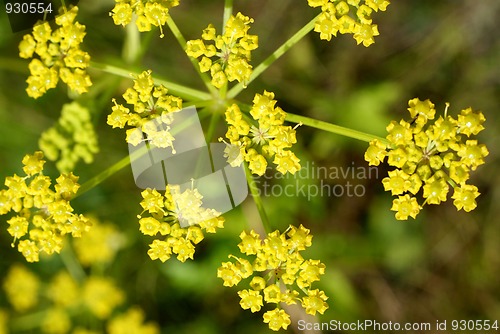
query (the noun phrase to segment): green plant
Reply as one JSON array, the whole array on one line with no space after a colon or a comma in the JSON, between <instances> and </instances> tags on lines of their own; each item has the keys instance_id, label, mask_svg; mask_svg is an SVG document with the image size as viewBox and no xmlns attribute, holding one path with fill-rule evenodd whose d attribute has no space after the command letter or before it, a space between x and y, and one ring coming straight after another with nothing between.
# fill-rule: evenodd
<instances>
[{"instance_id":1,"label":"green plant","mask_svg":"<svg viewBox=\"0 0 500 334\"><path fill-rule=\"evenodd\" d=\"M234 262L224 262L217 272L224 285L233 286L252 276L250 288L239 291L241 307L258 313L265 303L274 305L262 317L272 330L287 329L291 322L286 306L300 304L307 315L323 314L328 307L326 293L310 286L329 270L318 260L305 259L299 252L313 246L309 229L289 223L285 228L269 219L254 176L263 176L272 162L280 175L294 175L301 170L300 158L294 151L298 144L297 134L305 126L369 143L364 158L372 165L380 165L386 156L390 166L396 167L382 182L385 189L396 196L392 208L398 221L415 218L425 204L438 204L445 202L451 186L455 207L469 212L476 207L477 187L466 183L470 172L483 163L488 151L485 146L470 138L483 130L484 115L469 108L463 109L456 119L446 112L435 120L434 104L428 100L411 99L409 103L410 121L390 122L385 138L302 115L285 112L276 94L268 91L252 92L252 82L312 31L319 33L320 39L329 41L338 34L351 34L357 43L369 47L380 32L370 16L378 11L385 11L390 1L307 1L308 5L322 11L255 67L252 60L259 47L259 37L250 33L253 19L241 13L233 14L233 0L224 2L223 25L220 33L212 23L204 29L200 39L186 40L171 14L180 1L118 1L110 14L115 24L125 27L124 64L120 65L97 60L81 48L84 42L85 26L77 22L78 7L66 8L64 3L54 25L48 22L39 23L19 43L19 56L30 59L27 94L36 100L56 87L60 78L69 88L68 96L76 101L65 105L57 125L41 134L40 151L25 155L22 162L25 176L8 176L0 193L0 215L10 214L7 231L13 238L13 244L28 262L37 262L41 253L60 253L73 278L66 277L68 291L49 293L48 301L54 308L47 308L35 321L45 332L58 333L81 330L71 326L71 319L83 305L99 321L109 319L114 308L124 301L123 293L105 278L85 268L104 267L114 258L85 258L87 234L101 226L99 220L76 212L70 201L81 198L127 166L137 157L128 156L85 179L74 175L72 169L81 160L90 164L99 147L95 140L94 124L103 120L97 113L91 121L88 111L100 103L108 107L107 124L114 128L128 127L124 144L136 146L145 140L135 129L147 133L150 146L171 149L175 155L175 132L169 128L170 117L186 106L197 106L200 119L208 118L207 141L217 140L226 143L226 156L231 167L244 166L251 194L260 217L240 234L239 251L248 256L256 255L253 261L230 254ZM181 263L194 258L195 248L205 237L204 232L213 233L224 226L225 219L220 212L203 206L203 198L195 187L182 191L170 184L163 193L151 188L141 192L142 199L137 206L139 231L148 237L154 237L147 252L151 259L166 262L174 254ZM158 26L160 38L165 38L165 25L169 28L203 82L205 90L162 79L154 68L129 69L139 67ZM36 305L36 299L22 302L27 295L35 295L40 288L29 272L14 267L4 283L9 301L21 312ZM137 322L140 333L158 332L157 326L144 325L141 312L134 309L107 321L107 325L91 325L91 329L106 327L109 332L120 333L119 319ZM80 304L61 302L55 296L77 289L82 297ZM118 81L107 87L116 76L131 80L122 96L126 104L117 102ZM105 253L122 248L105 238L95 243ZM45 158L54 161L61 175L56 178L44 170ZM11 282L25 283L29 288L19 288L27 293L19 296L9 290ZM148 122L160 116L165 127L161 132L148 127ZM94 305L96 291L113 297ZM78 238L70 242L66 254L62 244L69 234ZM182 226L181 217L195 217L188 226ZM23 330L22 320L18 320L10 327ZM95 101L85 98L86 93L92 97L113 97ZM425 199L422 205L415 198L418 193ZM144 38L138 32L153 31ZM250 90L253 98L241 96ZM101 233L112 235L117 233L109 230ZM220 135L222 126L225 138Z\"/></svg>"}]
</instances>

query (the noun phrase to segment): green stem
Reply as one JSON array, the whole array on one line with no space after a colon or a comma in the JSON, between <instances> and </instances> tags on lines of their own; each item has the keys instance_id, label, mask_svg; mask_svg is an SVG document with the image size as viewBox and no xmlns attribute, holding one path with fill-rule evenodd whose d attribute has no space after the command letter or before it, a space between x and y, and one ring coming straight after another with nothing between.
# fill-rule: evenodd
<instances>
[{"instance_id":1,"label":"green stem","mask_svg":"<svg viewBox=\"0 0 500 334\"><path fill-rule=\"evenodd\" d=\"M152 77L155 83L164 85L173 94L178 95L184 99L193 100L209 100L213 97L210 94L178 84L165 80L156 77ZM106 64L103 64L91 61L91 67L102 71L108 73L116 75L127 78L130 78L130 75L138 75L139 73L131 71L127 69L122 68Z\"/></svg>"},{"instance_id":2,"label":"green stem","mask_svg":"<svg viewBox=\"0 0 500 334\"><path fill-rule=\"evenodd\" d=\"M213 96L217 96L218 92L216 88L212 85L210 79L206 73L202 73L199 67L197 60L193 58L188 56L188 57L194 68L197 72L202 80L209 91ZM179 43L184 53L185 53L187 41L186 40L175 23L170 15L168 15L167 24Z\"/></svg>"},{"instance_id":3,"label":"green stem","mask_svg":"<svg viewBox=\"0 0 500 334\"><path fill-rule=\"evenodd\" d=\"M80 263L77 259L71 247L64 247L60 254L63 262L68 271L75 281L81 284L85 281L86 277L86 273Z\"/></svg>"},{"instance_id":4,"label":"green stem","mask_svg":"<svg viewBox=\"0 0 500 334\"><path fill-rule=\"evenodd\" d=\"M304 116L288 113L287 114L285 119L290 122L301 124L326 131L362 141L369 142L376 139L387 145L391 144L384 138L374 135L369 134L348 128L329 123L315 119Z\"/></svg>"},{"instance_id":5,"label":"green stem","mask_svg":"<svg viewBox=\"0 0 500 334\"><path fill-rule=\"evenodd\" d=\"M143 148L135 151L132 155L128 155L119 161L100 173L89 180L82 184L75 196L71 199L74 199L89 191L122 169L126 167L136 160L149 152L145 145ZM204 110L198 113L200 120L203 119L209 115L205 108ZM177 129L177 130L182 131L181 123ZM176 133L174 129L171 134L175 136Z\"/></svg>"},{"instance_id":6,"label":"green stem","mask_svg":"<svg viewBox=\"0 0 500 334\"><path fill-rule=\"evenodd\" d=\"M228 21L232 14L233 8L233 0L225 0L224 9L223 20L223 24L222 28L223 34L225 33L226 25L226 24Z\"/></svg>"},{"instance_id":7,"label":"green stem","mask_svg":"<svg viewBox=\"0 0 500 334\"><path fill-rule=\"evenodd\" d=\"M214 140L215 141L212 140L214 135L217 124L220 117L220 113L218 111L214 111L211 116L210 121L209 127L207 132L206 137L207 143L214 142L216 141Z\"/></svg>"},{"instance_id":8,"label":"green stem","mask_svg":"<svg viewBox=\"0 0 500 334\"><path fill-rule=\"evenodd\" d=\"M263 226L266 233L271 233L272 231L261 197L253 176L250 171L247 164L244 162L246 177L252 197L257 207L261 220Z\"/></svg>"},{"instance_id":9,"label":"green stem","mask_svg":"<svg viewBox=\"0 0 500 334\"><path fill-rule=\"evenodd\" d=\"M79 189L77 193L73 198L74 199L92 189L116 173L130 164L133 156L127 156L116 163L100 173L84 183ZM136 150L137 156L134 156L135 159L147 153L147 150Z\"/></svg>"},{"instance_id":10,"label":"green stem","mask_svg":"<svg viewBox=\"0 0 500 334\"><path fill-rule=\"evenodd\" d=\"M8 71L11 71L20 73L25 74L29 73L27 62L26 60L8 58L0 57L0 69Z\"/></svg>"},{"instance_id":11,"label":"green stem","mask_svg":"<svg viewBox=\"0 0 500 334\"><path fill-rule=\"evenodd\" d=\"M316 22L318 15L309 22L276 50L273 53L254 69L246 85L250 84L250 83L266 70L267 68L284 54L292 47L296 44L311 31L312 31ZM244 88L243 83L239 83L229 90L228 95L227 95L229 99L236 97Z\"/></svg>"},{"instance_id":12,"label":"green stem","mask_svg":"<svg viewBox=\"0 0 500 334\"><path fill-rule=\"evenodd\" d=\"M127 25L126 30L126 34L125 41L123 45L122 53L122 57L127 64L135 64L139 58L140 53L141 49L140 43L140 33L137 28L135 24L136 16L133 16L133 21Z\"/></svg>"},{"instance_id":13,"label":"green stem","mask_svg":"<svg viewBox=\"0 0 500 334\"><path fill-rule=\"evenodd\" d=\"M16 317L9 320L9 324L12 331L14 332L32 330L40 326L44 320L47 316L48 310L38 311L38 312L20 316L21 317Z\"/></svg>"}]
</instances>

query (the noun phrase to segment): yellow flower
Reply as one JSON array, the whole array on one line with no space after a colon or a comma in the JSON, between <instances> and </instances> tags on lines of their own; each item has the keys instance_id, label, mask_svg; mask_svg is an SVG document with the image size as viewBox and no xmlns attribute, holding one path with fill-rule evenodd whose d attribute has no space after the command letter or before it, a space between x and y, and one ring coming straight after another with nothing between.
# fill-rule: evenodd
<instances>
[{"instance_id":1,"label":"yellow flower","mask_svg":"<svg viewBox=\"0 0 500 334\"><path fill-rule=\"evenodd\" d=\"M281 300L281 291L279 287L275 284L267 286L263 291L264 297L264 298L267 303L279 303Z\"/></svg>"},{"instance_id":2,"label":"yellow flower","mask_svg":"<svg viewBox=\"0 0 500 334\"><path fill-rule=\"evenodd\" d=\"M308 0L309 7L321 7L321 13L318 17L315 23L314 30L319 33L322 40L330 41L333 36L337 36L338 31L342 34L352 34L358 45L362 43L366 48L374 43L374 37L379 35L378 26L372 23L371 16L373 12L378 10L385 11L390 2L386 0L366 0L363 5L359 0L340 1L334 0ZM350 14L355 12L355 15Z\"/></svg>"},{"instance_id":3,"label":"yellow flower","mask_svg":"<svg viewBox=\"0 0 500 334\"><path fill-rule=\"evenodd\" d=\"M221 278L224 282L223 285L226 286L230 287L238 284L241 280L241 276L238 274L239 270L235 267L233 263L229 262L225 262L227 263L224 263L218 268L217 273L217 277Z\"/></svg>"},{"instance_id":4,"label":"yellow flower","mask_svg":"<svg viewBox=\"0 0 500 334\"><path fill-rule=\"evenodd\" d=\"M142 310L136 307L132 307L124 313L115 317L108 322L107 327L107 333L112 334L132 333L137 334L156 334L161 333L157 325L150 322L144 323L145 318L144 313Z\"/></svg>"},{"instance_id":5,"label":"yellow flower","mask_svg":"<svg viewBox=\"0 0 500 334\"><path fill-rule=\"evenodd\" d=\"M253 103L250 114L255 124L250 124L244 119L243 114L237 104L233 104L226 109L226 120L229 125L226 137L229 141L225 156L228 158L228 162L232 165L238 165L243 160L248 162L250 171L254 174L261 175L265 173L268 163L266 157L270 158L274 158L273 163L277 165L277 170L283 174L289 173L294 174L301 169L300 161L293 152L289 149L297 142L295 128L283 125L286 114L281 108L276 106L277 101L274 98L274 93L265 91L263 94L257 94L254 96Z\"/></svg>"},{"instance_id":6,"label":"yellow flower","mask_svg":"<svg viewBox=\"0 0 500 334\"><path fill-rule=\"evenodd\" d=\"M400 170L395 170L393 171L389 171L389 177L383 178L382 182L386 191L391 191L392 195L398 195L403 193L409 190L411 183L409 179L409 175Z\"/></svg>"},{"instance_id":7,"label":"yellow flower","mask_svg":"<svg viewBox=\"0 0 500 334\"><path fill-rule=\"evenodd\" d=\"M169 14L169 10L174 7L179 5L179 0L172 0L156 2L151 2L147 0L131 1L133 0L116 0L115 6L109 14L113 19L115 25L120 25L125 26L131 23L133 14L137 15L136 24L137 27L140 32L151 31L152 26L160 27L160 37L164 38L163 27L166 23L167 18Z\"/></svg>"},{"instance_id":8,"label":"yellow flower","mask_svg":"<svg viewBox=\"0 0 500 334\"><path fill-rule=\"evenodd\" d=\"M255 50L258 46L258 37L255 35L249 35L248 31L254 20L238 12L235 16L231 16L226 23L223 35L216 35L216 30L212 24L202 31L202 39L189 40L186 45L186 52L188 56L199 60L200 72L210 72L212 78L211 82L215 87L220 89L229 82L237 81L246 84L249 80L252 73L252 67L249 63L251 59L251 51Z\"/></svg>"},{"instance_id":9,"label":"yellow flower","mask_svg":"<svg viewBox=\"0 0 500 334\"><path fill-rule=\"evenodd\" d=\"M43 153L39 151L38 151L31 155L27 155L23 158L22 162L24 166L23 169L26 175L28 176L32 176L39 173L43 170L43 166L45 162L43 159Z\"/></svg>"},{"instance_id":10,"label":"yellow flower","mask_svg":"<svg viewBox=\"0 0 500 334\"><path fill-rule=\"evenodd\" d=\"M90 64L90 57L88 53L81 50L80 45L83 41L85 34L85 26L79 23L74 21L78 12L78 7L74 6L68 11L58 16L55 21L58 27L53 31L48 22L35 25L32 34L24 36L19 46L19 56L26 59L32 58L29 68L31 74L26 81L29 85L26 89L28 95L36 99L41 96L49 89L56 87L59 78L68 85L70 89L80 94L87 92L92 83L88 75L85 70ZM40 58L33 58L34 56L38 56Z\"/></svg>"},{"instance_id":11,"label":"yellow flower","mask_svg":"<svg viewBox=\"0 0 500 334\"><path fill-rule=\"evenodd\" d=\"M76 239L73 242L76 255L81 264L87 267L96 264L104 264L109 263L113 260L117 252L125 245L125 238L121 232L112 224L102 223L90 216L89 219L92 224L92 229L86 233L85 237Z\"/></svg>"},{"instance_id":12,"label":"yellow flower","mask_svg":"<svg viewBox=\"0 0 500 334\"><path fill-rule=\"evenodd\" d=\"M353 36L356 41L358 45L362 43L365 47L367 47L374 43L374 37L379 35L379 33L377 25L365 24L361 24L363 25L358 25L355 27L355 31L353 35Z\"/></svg>"},{"instance_id":13,"label":"yellow flower","mask_svg":"<svg viewBox=\"0 0 500 334\"><path fill-rule=\"evenodd\" d=\"M416 197L423 188L421 195L424 200L423 204L439 204L446 201L451 185L455 190L453 197L455 206L466 211L473 210L476 206L475 199L480 193L468 186L462 189L470 177L470 170L474 171L478 166L484 164L484 159L489 153L485 145L479 144L477 140L469 138L484 129L484 115L480 112L474 112L471 108L463 109L456 119L447 114L449 105L447 102L444 117L440 116L435 120L436 109L433 103L429 100L422 100L415 98L408 102L408 111L412 119L408 122L403 120L399 122L393 121L387 126L387 143L383 143L379 140L373 140L365 153L365 159L372 165L378 165L387 157L387 161L390 166L396 167L382 182L386 191L391 191L392 195L399 196L393 202L391 210L396 211L395 217L400 220L405 220L409 217L415 218L421 209Z\"/></svg>"},{"instance_id":14,"label":"yellow flower","mask_svg":"<svg viewBox=\"0 0 500 334\"><path fill-rule=\"evenodd\" d=\"M265 303L277 304L284 303L289 305L296 304L299 299L306 310L309 314L322 313L328 306L325 302L327 298L322 291L309 289L311 285L325 273L325 265L317 260L305 260L299 253L311 245L312 237L307 229L302 225L298 227L291 226L287 229L287 233L281 233L277 231L270 233L263 239L254 231L240 233L241 242L237 245L243 254L255 257L251 262L247 259L229 255L235 262L225 262L218 268L217 276L223 280L223 285L230 287L238 284L244 279L252 277L250 284L251 290L242 290L237 293L241 297L240 304L243 309L249 309L253 312L258 312ZM289 315L277 310L264 313L264 322L269 323L269 327L274 331L289 325ZM300 294L306 294L300 299Z\"/></svg>"},{"instance_id":15,"label":"yellow flower","mask_svg":"<svg viewBox=\"0 0 500 334\"><path fill-rule=\"evenodd\" d=\"M65 104L62 109L61 115L56 125L43 132L39 140L39 146L49 160L56 161L56 166L60 172L69 172L74 169L77 163L81 160L88 164L94 162L94 156L99 150L97 138L91 118L91 114L88 109L75 102L69 104Z\"/></svg>"},{"instance_id":16,"label":"yellow flower","mask_svg":"<svg viewBox=\"0 0 500 334\"><path fill-rule=\"evenodd\" d=\"M23 312L35 306L38 302L38 295L40 284L38 277L32 273L23 266L15 263L9 270L3 282L3 288L10 303L16 311Z\"/></svg>"},{"instance_id":17,"label":"yellow flower","mask_svg":"<svg viewBox=\"0 0 500 334\"><path fill-rule=\"evenodd\" d=\"M53 277L51 282L47 290L47 296L52 300L55 305L62 307L67 307L74 304L78 302L79 294L80 293L78 285L73 279L67 272L61 271Z\"/></svg>"},{"instance_id":18,"label":"yellow flower","mask_svg":"<svg viewBox=\"0 0 500 334\"><path fill-rule=\"evenodd\" d=\"M447 199L447 194L449 190L449 187L445 180L441 178L437 179L433 177L428 179L426 183L423 188L424 192L422 197L426 198L426 203L431 204L439 204Z\"/></svg>"},{"instance_id":19,"label":"yellow flower","mask_svg":"<svg viewBox=\"0 0 500 334\"><path fill-rule=\"evenodd\" d=\"M126 102L132 106L132 111L128 108L118 103L113 99L112 113L107 116L107 123L114 128L123 128L128 125L133 128L126 130L127 135L126 140L129 144L136 146L144 140L143 133L147 135L147 139L153 146L164 148L171 147L174 154L174 138L170 132L170 124L172 121L172 113L176 112L182 109L182 99L168 94L168 89L162 85L156 87L152 76L152 70L144 71L143 72L135 77L133 87L128 88L122 96ZM156 123L152 123L153 120L160 123L161 127Z\"/></svg>"},{"instance_id":20,"label":"yellow flower","mask_svg":"<svg viewBox=\"0 0 500 334\"><path fill-rule=\"evenodd\" d=\"M123 303L124 299L124 294L121 290L117 288L113 281L107 278L91 276L86 280L82 293L83 301L87 308L99 319L107 319L115 308Z\"/></svg>"},{"instance_id":21,"label":"yellow flower","mask_svg":"<svg viewBox=\"0 0 500 334\"><path fill-rule=\"evenodd\" d=\"M75 237L80 237L82 233L88 231L91 224L86 217L74 213L69 201L76 193L79 187L78 182L78 177L72 174L62 174L56 179L55 190L51 189L52 180L48 177L43 175L44 155L40 150L31 155L27 155L23 158L24 170L27 175L22 178L16 175L6 178L5 183L8 189L0 191L0 214L4 215L12 211L16 213L8 222L9 226L7 230L14 239L12 246L19 240L18 251L23 254L28 262L37 262L41 251L47 254L59 253L62 247L63 235L70 234Z\"/></svg>"},{"instance_id":22,"label":"yellow flower","mask_svg":"<svg viewBox=\"0 0 500 334\"><path fill-rule=\"evenodd\" d=\"M459 131L467 135L468 136L472 135L476 135L484 129L484 125L483 127L482 124L485 120L484 115L480 112L475 112L470 108L465 108L458 117L458 123Z\"/></svg>"},{"instance_id":23,"label":"yellow flower","mask_svg":"<svg viewBox=\"0 0 500 334\"><path fill-rule=\"evenodd\" d=\"M398 198L393 200L393 205L390 210L396 211L396 219L401 220L407 220L410 215L414 219L421 209L414 197L410 197L408 194L403 196L399 196Z\"/></svg>"},{"instance_id":24,"label":"yellow flower","mask_svg":"<svg viewBox=\"0 0 500 334\"><path fill-rule=\"evenodd\" d=\"M66 310L59 308L49 308L45 316L41 325L41 330L42 328L43 333L58 334L63 334L68 333L71 327L71 320Z\"/></svg>"},{"instance_id":25,"label":"yellow flower","mask_svg":"<svg viewBox=\"0 0 500 334\"><path fill-rule=\"evenodd\" d=\"M138 217L141 233L155 237L159 234L167 237L163 240L154 240L149 246L148 254L152 260L158 259L163 262L169 260L172 254L176 254L179 261L184 262L188 259L194 259L195 245L201 242L204 238L203 230L209 233L215 233L216 228L222 228L224 220L220 213L213 209L203 207L202 196L197 189L187 189L181 193L179 185L168 185L164 195L153 189L146 189L141 194L143 198L141 205L144 209ZM143 217L146 212L152 216Z\"/></svg>"},{"instance_id":26,"label":"yellow flower","mask_svg":"<svg viewBox=\"0 0 500 334\"><path fill-rule=\"evenodd\" d=\"M149 245L150 249L148 250L148 254L152 260L154 260L158 259L162 262L164 262L170 258L172 253L171 246L168 242L160 240L155 240Z\"/></svg>"},{"instance_id":27,"label":"yellow flower","mask_svg":"<svg viewBox=\"0 0 500 334\"><path fill-rule=\"evenodd\" d=\"M254 313L260 311L261 307L263 306L262 297L259 293L258 291L250 290L242 290L237 292L241 299L240 304L243 309L249 309Z\"/></svg>"},{"instance_id":28,"label":"yellow flower","mask_svg":"<svg viewBox=\"0 0 500 334\"><path fill-rule=\"evenodd\" d=\"M317 289L313 290L309 290L307 296L302 299L302 304L307 314L316 315L317 311L322 314L328 309L328 305L325 301L329 298L324 294L324 292Z\"/></svg>"},{"instance_id":29,"label":"yellow flower","mask_svg":"<svg viewBox=\"0 0 500 334\"><path fill-rule=\"evenodd\" d=\"M456 187L453 196L452 194L452 199L454 199L454 204L458 211L462 209L467 212L474 210L476 208L477 204L475 200L480 194L476 186L464 184L459 187Z\"/></svg>"},{"instance_id":30,"label":"yellow flower","mask_svg":"<svg viewBox=\"0 0 500 334\"><path fill-rule=\"evenodd\" d=\"M152 217L147 217L139 220L140 227L140 231L145 235L155 236L159 231L160 229L160 222L154 218Z\"/></svg>"},{"instance_id":31,"label":"yellow flower","mask_svg":"<svg viewBox=\"0 0 500 334\"><path fill-rule=\"evenodd\" d=\"M284 310L276 308L275 310L265 312L263 318L264 318L264 322L269 324L269 328L275 331L277 331L281 329L281 328L285 329L289 326L291 322L290 317Z\"/></svg>"}]
</instances>

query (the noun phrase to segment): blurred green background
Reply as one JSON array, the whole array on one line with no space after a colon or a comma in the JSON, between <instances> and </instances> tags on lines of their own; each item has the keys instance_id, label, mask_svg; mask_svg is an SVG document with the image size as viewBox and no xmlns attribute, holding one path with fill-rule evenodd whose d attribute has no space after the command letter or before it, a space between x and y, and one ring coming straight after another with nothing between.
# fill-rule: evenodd
<instances>
[{"instance_id":1,"label":"blurred green background","mask_svg":"<svg viewBox=\"0 0 500 334\"><path fill-rule=\"evenodd\" d=\"M289 224L302 224L311 229L314 240L306 255L325 263L328 269L317 286L329 296L330 307L318 320L353 321L371 319L383 322L431 322L456 319L500 319L500 181L498 151L500 123L498 112L500 97L500 1L453 0L443 1L422 0L418 1L394 1L386 11L373 15L381 33L370 48L357 46L351 36L341 36L329 42L321 41L317 33L311 33L237 97L249 104L254 94L266 90L275 92L278 103L284 110L382 136L389 121L407 118L407 101L412 98L432 99L439 114L444 111L445 102L452 103L449 112L454 115L469 106L484 113L486 130L478 137L491 151L484 164L473 174L472 181L479 189L478 208L471 213L457 212L451 201L439 206L426 207L415 220L396 221L391 210L391 195L384 192L381 181L388 171L384 166L378 167L378 178L299 179L300 184L360 184L365 196L265 197L264 202L273 227L284 230ZM217 268L229 253L236 253L239 232L259 220L254 202L249 198L237 209L227 214L225 228L214 235L209 235L197 248L194 261L182 263L173 258L164 264L151 261L146 253L150 239L139 233L136 216L140 211L140 191L135 187L130 168L126 168L73 202L81 213L91 212L102 220L114 223L128 239L127 245L106 271L127 293L128 302L144 308L148 319L159 322L163 333L263 333L271 331L262 322L261 313L253 314L240 308L236 289L223 287L216 275ZM0 179L21 171L21 157L37 149L39 134L56 122L63 104L71 100L62 84L35 102L25 94L28 61L19 59L16 48L24 33L11 34L4 12L0 17ZM259 46L253 60L254 67L318 13L303 0L235 0L235 9L256 19L249 33L259 34ZM101 146L94 165L77 165L76 172L82 183L128 154L123 131L113 130L106 124L112 97L118 97L132 82L91 70L92 79L112 88L81 99L91 107ZM366 143L301 126L297 131L297 154L302 162L330 168L368 168L363 158ZM80 0L80 22L88 26L84 49L98 62L126 66L122 56L124 29L114 26L108 13L113 6L113 0ZM160 40L158 30L146 35L153 40L142 61L130 70L152 69L157 76L202 89L202 84L170 31ZM202 29L212 22L221 31L223 1L181 0L181 5L170 12L187 39L199 38ZM5 216L0 219L0 281L12 263L25 261L11 246L11 239L6 230ZM273 184L295 184L295 179L273 180ZM0 308L9 308L5 296L0 293ZM31 270L44 272L42 263L29 266ZM225 134L222 123L217 136ZM300 332L291 325L287 332Z\"/></svg>"}]
</instances>

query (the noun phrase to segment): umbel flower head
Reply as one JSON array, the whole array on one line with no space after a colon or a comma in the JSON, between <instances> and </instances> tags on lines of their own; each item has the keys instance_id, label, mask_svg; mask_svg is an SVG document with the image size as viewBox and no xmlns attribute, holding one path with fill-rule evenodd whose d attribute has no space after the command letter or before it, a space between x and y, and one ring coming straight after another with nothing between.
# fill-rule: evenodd
<instances>
[{"instance_id":1,"label":"umbel flower head","mask_svg":"<svg viewBox=\"0 0 500 334\"><path fill-rule=\"evenodd\" d=\"M301 167L298 161L300 161L290 149L296 142L296 133L295 128L283 125L285 120L286 114L280 107L275 106L274 93L265 91L263 94L256 94L253 100L253 105L250 111L251 118L243 114L238 106L234 104L227 108L225 115L226 120L229 125L226 137L229 141L225 150L225 155L228 159L228 161L233 167L238 166L244 161L248 162L250 171L254 174L258 175L262 175L266 172L267 163L266 156L270 158L274 158L273 162L277 165L277 170L284 174L288 172L294 175Z\"/></svg>"},{"instance_id":2,"label":"umbel flower head","mask_svg":"<svg viewBox=\"0 0 500 334\"><path fill-rule=\"evenodd\" d=\"M2 286L6 299L12 307L10 317L27 317L33 314L43 313L43 317L36 321L30 323L33 332L46 333L69 333L80 334L103 333L89 330L84 330L80 325L88 326L89 320L107 330L104 333L113 334L131 333L138 334L160 334L158 324L146 321L143 310L135 306L121 312L126 299L125 291L120 288L115 281L108 277L99 276L94 273L79 280L75 280L66 270L61 270L49 278L45 277L41 278L24 266L16 263L3 273ZM7 314L1 313L0 333L10 333L7 329Z\"/></svg>"},{"instance_id":3,"label":"umbel flower head","mask_svg":"<svg viewBox=\"0 0 500 334\"><path fill-rule=\"evenodd\" d=\"M43 95L48 90L56 87L59 77L73 91L79 94L85 93L92 84L91 80L85 70L89 65L90 61L90 57L88 53L80 49L80 45L83 41L85 34L85 26L75 21L79 8L75 6L68 11L63 7L64 12L55 19L57 27L54 31L48 22L43 22L34 26L32 34L25 35L19 45L19 53L20 57L27 59L33 58L29 65L30 75L27 80L28 86L26 91L29 96L36 99Z\"/></svg>"},{"instance_id":4,"label":"umbel flower head","mask_svg":"<svg viewBox=\"0 0 500 334\"><path fill-rule=\"evenodd\" d=\"M337 36L337 33L344 34L352 34L358 45L362 43L366 48L374 43L374 37L379 35L378 26L372 23L372 12L385 11L390 2L387 0L349 0L345 1L335 0L307 0L310 7L321 7L322 11L315 24L314 30L319 33L321 39L330 41L333 36Z\"/></svg>"},{"instance_id":5,"label":"umbel flower head","mask_svg":"<svg viewBox=\"0 0 500 334\"><path fill-rule=\"evenodd\" d=\"M63 238L66 234L70 234L74 237L80 237L82 233L89 230L91 224L86 217L74 213L69 201L76 193L79 187L78 177L70 173L61 174L56 180L55 186L51 190L52 180L47 176L43 175L43 166L45 162L41 151L37 151L32 155L26 155L23 160L25 176L21 177L15 174L5 179L5 185L7 189L0 190L0 215L4 215L10 212L15 212L14 216L7 221L9 226L7 231L14 239L12 246L18 241L18 251L22 253L28 262L38 262L41 251L47 254L59 253L62 248Z\"/></svg>"},{"instance_id":6,"label":"umbel flower head","mask_svg":"<svg viewBox=\"0 0 500 334\"><path fill-rule=\"evenodd\" d=\"M151 31L153 25L154 26L159 27L161 32L160 37L164 38L163 29L169 14L169 9L179 5L179 0L141 0L137 1L127 0L115 0L116 4L110 13L115 24L125 26L132 22L133 13L136 15L135 23L139 31L142 32Z\"/></svg>"},{"instance_id":7,"label":"umbel flower head","mask_svg":"<svg viewBox=\"0 0 500 334\"><path fill-rule=\"evenodd\" d=\"M56 125L43 132L39 140L39 146L49 160L56 161L56 166L60 172L68 172L74 169L75 165L81 160L88 164L92 163L95 155L99 150L96 134L91 119L90 111L76 102L63 105L61 116Z\"/></svg>"},{"instance_id":8,"label":"umbel flower head","mask_svg":"<svg viewBox=\"0 0 500 334\"><path fill-rule=\"evenodd\" d=\"M107 123L114 128L123 128L127 125L133 128L127 130L127 142L135 146L145 140L141 133L147 134L149 142L155 146L160 148L173 147L174 138L169 132L172 119L173 113L182 109L182 100L178 97L167 94L169 90L162 85L155 86L150 70L140 73L134 80L134 85L126 90L123 96L128 105L132 105L132 111L123 105L118 103L113 99L112 113L107 117ZM160 127L152 126L151 120L162 123ZM139 127L142 131L136 131Z\"/></svg>"},{"instance_id":9,"label":"umbel flower head","mask_svg":"<svg viewBox=\"0 0 500 334\"><path fill-rule=\"evenodd\" d=\"M215 233L217 228L223 228L224 218L216 210L202 207L202 196L197 189L188 189L182 192L179 186L168 184L164 195L153 189L146 189L141 194L143 198L140 204L144 210L138 217L141 232L145 235L154 236L163 235L163 239L155 239L150 245L148 254L152 260L158 259L163 262L169 259L172 254L176 254L179 261L184 262L189 258L193 259L196 245L204 239L203 231L210 233ZM149 216L143 216L147 212Z\"/></svg>"},{"instance_id":10,"label":"umbel flower head","mask_svg":"<svg viewBox=\"0 0 500 334\"><path fill-rule=\"evenodd\" d=\"M211 24L203 30L202 39L187 41L186 50L187 55L193 58L199 59L200 72L210 72L212 78L211 82L217 88L221 88L228 82L232 82L236 80L245 84L250 78L252 71L252 67L249 63L251 59L251 51L255 50L258 46L258 36L247 34L251 24L254 20L238 12L236 16L231 16L225 25L224 31L222 35L216 35L215 27Z\"/></svg>"},{"instance_id":11,"label":"umbel flower head","mask_svg":"<svg viewBox=\"0 0 500 334\"><path fill-rule=\"evenodd\" d=\"M455 118L447 114L448 103L444 115L435 120L435 113L434 104L428 100L422 101L416 98L409 101L409 112L412 119L408 122L403 120L399 122L393 121L387 126L387 144L377 140L372 141L365 154L365 159L372 165L379 165L386 157L389 165L395 167L382 182L386 191L391 191L392 195L398 196L393 202L391 210L395 211L397 220L405 220L409 217L415 218L424 204L439 204L446 201L449 191L453 190L452 200L457 209L468 212L476 208L476 199L479 195L478 187L466 183L470 177L470 171L474 171L480 165L484 164L484 159L489 153L485 145L472 138L484 129L483 125L485 118L481 112L476 112L469 108L465 109ZM421 206L415 197L420 194L424 200Z\"/></svg>"},{"instance_id":12,"label":"umbel flower head","mask_svg":"<svg viewBox=\"0 0 500 334\"><path fill-rule=\"evenodd\" d=\"M281 307L281 302L290 305L300 303L307 314L316 315L316 313L323 314L328 307L326 302L328 298L324 292L311 287L314 282L318 281L325 271L325 265L318 260L306 260L299 253L312 245L312 237L309 230L300 224L299 228L291 225L284 234L276 231L269 234L263 239L253 230L248 233L244 232L240 234L241 242L237 245L246 258L229 255L235 261L223 262L216 275L223 280L223 285L230 287L237 285L244 279L250 279L249 285L250 289L239 290L240 306L244 309L249 309L254 313L260 311L264 304L271 304L272 310L265 312L263 316L264 323L268 323L270 329L277 331L282 328L286 329L291 322L290 317Z\"/></svg>"}]
</instances>

